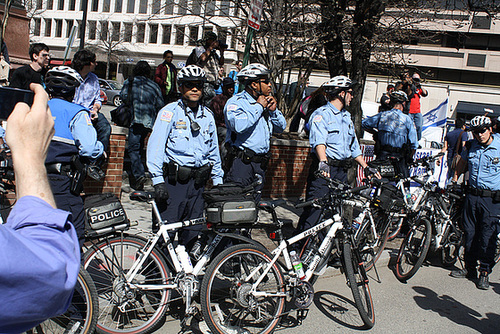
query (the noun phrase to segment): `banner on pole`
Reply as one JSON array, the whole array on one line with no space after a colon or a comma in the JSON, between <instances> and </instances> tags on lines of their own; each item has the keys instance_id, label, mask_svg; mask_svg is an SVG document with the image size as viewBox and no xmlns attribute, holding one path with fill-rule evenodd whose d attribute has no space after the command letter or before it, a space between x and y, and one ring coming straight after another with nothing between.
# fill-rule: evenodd
<instances>
[{"instance_id":1,"label":"banner on pole","mask_svg":"<svg viewBox=\"0 0 500 334\"><path fill-rule=\"evenodd\" d=\"M444 131L447 119L448 103L448 99L447 99L435 108L423 114L422 138L423 138L428 142L433 142L442 143Z\"/></svg>"},{"instance_id":2,"label":"banner on pole","mask_svg":"<svg viewBox=\"0 0 500 334\"><path fill-rule=\"evenodd\" d=\"M248 26L252 28L257 31L261 30L260 29L261 20L263 5L263 0L252 0L250 6L250 11L248 19Z\"/></svg>"}]
</instances>

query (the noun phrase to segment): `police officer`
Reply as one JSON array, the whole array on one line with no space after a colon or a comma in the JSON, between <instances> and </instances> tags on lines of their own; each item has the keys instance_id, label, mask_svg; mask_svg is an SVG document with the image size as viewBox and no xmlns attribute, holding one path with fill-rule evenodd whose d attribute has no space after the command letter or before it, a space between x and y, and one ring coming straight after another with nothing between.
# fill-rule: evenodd
<instances>
[{"instance_id":1,"label":"police officer","mask_svg":"<svg viewBox=\"0 0 500 334\"><path fill-rule=\"evenodd\" d=\"M465 203L463 225L465 232L465 269L452 271L450 275L457 278L477 279L477 266L478 260L480 276L476 286L480 289L485 290L489 289L489 275L493 267L499 225L500 209L500 137L492 132L492 124L490 118L483 116L476 116L471 121L470 127L475 138L467 142L451 182L456 182L461 173L468 169L469 173L469 181Z\"/></svg>"},{"instance_id":2,"label":"police officer","mask_svg":"<svg viewBox=\"0 0 500 334\"><path fill-rule=\"evenodd\" d=\"M404 106L408 101L406 93L402 91L393 91L390 95L392 109L387 111L383 111L362 121L362 128L367 131L372 133L376 133L378 137L377 142L378 149L376 153L378 160L382 160L392 157L392 161L397 173L403 175L404 178L409 177L409 169L406 160L413 156L418 146L417 135L414 123L409 116L403 113Z\"/></svg>"},{"instance_id":3,"label":"police officer","mask_svg":"<svg viewBox=\"0 0 500 334\"><path fill-rule=\"evenodd\" d=\"M225 166L228 170L225 181L245 186L252 184L256 179L256 173L264 179L270 155L270 139L273 132L282 132L286 127L286 121L283 115L277 108L277 101L271 94L270 71L262 64L254 63L243 68L237 75L239 82L245 85L245 90L228 99L224 111L227 129L226 138L226 145L228 152ZM256 202L260 201L263 183L256 187L257 193L255 197Z\"/></svg>"},{"instance_id":4,"label":"police officer","mask_svg":"<svg viewBox=\"0 0 500 334\"><path fill-rule=\"evenodd\" d=\"M204 202L202 195L206 181L211 177L215 186L222 183L223 174L219 152L216 125L212 114L209 109L200 104L206 76L204 70L195 65L188 65L178 72L177 80L182 97L178 101L170 103L159 111L147 146L147 165L151 174L159 209L162 219L174 222L203 217ZM191 248L202 226L196 225L182 230L179 239L179 243Z\"/></svg>"},{"instance_id":5,"label":"police officer","mask_svg":"<svg viewBox=\"0 0 500 334\"><path fill-rule=\"evenodd\" d=\"M76 89L83 81L79 73L67 66L59 66L48 71L45 79L46 89L52 98L48 103L54 119L55 134L50 144L46 162L46 166L50 184L58 208L72 213L73 223L81 244L84 238L84 207L80 194L83 189L83 180L86 174L85 163L90 163L101 157L104 153L103 144L97 140L96 130L93 126L87 109L82 106L72 102Z\"/></svg>"},{"instance_id":6,"label":"police officer","mask_svg":"<svg viewBox=\"0 0 500 334\"><path fill-rule=\"evenodd\" d=\"M324 197L329 191L327 181L315 175L319 170L323 175L347 183L347 172L353 165L353 160L363 167L366 175L376 174L380 177L377 171L366 164L361 152L350 113L344 108L350 105L352 98L352 89L353 83L347 76L337 76L322 85L325 92L328 103L314 111L310 118L310 139L312 161L309 171L307 186L307 200ZM303 231L317 224L321 213L321 209L307 207L301 216L299 223L299 231Z\"/></svg>"}]
</instances>

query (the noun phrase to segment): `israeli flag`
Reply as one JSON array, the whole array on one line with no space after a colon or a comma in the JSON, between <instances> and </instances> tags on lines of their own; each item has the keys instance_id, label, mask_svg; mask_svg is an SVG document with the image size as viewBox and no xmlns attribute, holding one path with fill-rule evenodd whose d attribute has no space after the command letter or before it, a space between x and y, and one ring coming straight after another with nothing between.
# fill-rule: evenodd
<instances>
[{"instance_id":1,"label":"israeli flag","mask_svg":"<svg viewBox=\"0 0 500 334\"><path fill-rule=\"evenodd\" d=\"M444 132L447 119L448 103L448 97L445 101L435 108L423 114L423 118L422 137L427 142L433 142L442 143L443 141Z\"/></svg>"}]
</instances>

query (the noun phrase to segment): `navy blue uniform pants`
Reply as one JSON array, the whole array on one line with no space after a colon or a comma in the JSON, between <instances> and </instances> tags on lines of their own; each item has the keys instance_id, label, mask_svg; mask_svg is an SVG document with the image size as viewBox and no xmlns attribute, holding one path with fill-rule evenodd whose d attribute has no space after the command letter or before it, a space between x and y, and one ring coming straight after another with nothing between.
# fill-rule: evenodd
<instances>
[{"instance_id":1,"label":"navy blue uniform pants","mask_svg":"<svg viewBox=\"0 0 500 334\"><path fill-rule=\"evenodd\" d=\"M70 192L71 179L67 176L53 174L49 174L48 177L55 201L58 209L64 210L70 212L72 217L71 221L76 230L77 235L81 246L83 245L85 228L85 218L83 200L79 195L75 195Z\"/></svg>"},{"instance_id":2,"label":"navy blue uniform pants","mask_svg":"<svg viewBox=\"0 0 500 334\"><path fill-rule=\"evenodd\" d=\"M169 194L169 198L166 203L157 203L160 214L162 219L170 223L183 221L193 219L204 217L204 200L202 196L204 190L204 186L195 186L195 179L189 179L186 183L174 182L169 184L168 180L165 181ZM181 229L179 235L179 243L190 249L198 236L203 226L201 224ZM153 224L153 231L157 231L158 227L155 221ZM170 238L174 238L174 233L172 233Z\"/></svg>"},{"instance_id":3,"label":"navy blue uniform pants","mask_svg":"<svg viewBox=\"0 0 500 334\"><path fill-rule=\"evenodd\" d=\"M261 163L251 162L247 164L243 162L240 158L235 158L231 168L225 177L225 183L233 182L243 187L247 186L253 183L257 180L256 173L262 177L262 183L255 188L256 192L254 196L256 203L260 202L262 195L262 190L264 186L265 178L265 170L261 167Z\"/></svg>"},{"instance_id":4,"label":"navy blue uniform pants","mask_svg":"<svg viewBox=\"0 0 500 334\"><path fill-rule=\"evenodd\" d=\"M318 163L313 161L309 170L306 192L306 200L308 201L316 198L321 199L329 193L328 182L322 178L318 178L313 174L317 171ZM318 224L321 214L321 209L310 206L305 208L299 220L297 231L299 233L308 229ZM330 166L330 178L347 183L347 171L343 168Z\"/></svg>"},{"instance_id":5,"label":"navy blue uniform pants","mask_svg":"<svg viewBox=\"0 0 500 334\"><path fill-rule=\"evenodd\" d=\"M497 237L499 231L500 217L500 202L494 202L491 197L484 197L468 194L464 206L464 218L463 222L465 234L465 267L469 270L475 270L478 260L480 265L479 271L486 271L489 275L494 265L494 259Z\"/></svg>"}]
</instances>

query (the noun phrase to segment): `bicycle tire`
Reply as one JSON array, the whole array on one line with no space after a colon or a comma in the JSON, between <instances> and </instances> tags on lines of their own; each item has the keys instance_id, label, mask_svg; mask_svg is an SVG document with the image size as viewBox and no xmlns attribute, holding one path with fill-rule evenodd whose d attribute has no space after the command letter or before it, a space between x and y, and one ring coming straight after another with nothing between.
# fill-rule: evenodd
<instances>
[{"instance_id":1,"label":"bicycle tire","mask_svg":"<svg viewBox=\"0 0 500 334\"><path fill-rule=\"evenodd\" d=\"M375 221L378 238L376 238L371 227L370 219L366 216L364 221L356 235L356 244L364 264L366 271L370 271L373 267L380 257L384 249L387 242L387 237L389 233L389 221L385 220L381 217L374 217Z\"/></svg>"},{"instance_id":2,"label":"bicycle tire","mask_svg":"<svg viewBox=\"0 0 500 334\"><path fill-rule=\"evenodd\" d=\"M399 233L401 229L404 219L404 217L395 217L394 218L392 214L390 214L388 219L390 219L390 223L389 232L387 238L388 241L393 240Z\"/></svg>"},{"instance_id":3,"label":"bicycle tire","mask_svg":"<svg viewBox=\"0 0 500 334\"><path fill-rule=\"evenodd\" d=\"M373 327L375 322L375 316L372 298L368 283L368 279L364 273L363 265L353 257L353 246L349 240L346 240L343 245L344 272L349 286L353 295L354 301L359 314L366 328L368 329Z\"/></svg>"},{"instance_id":4,"label":"bicycle tire","mask_svg":"<svg viewBox=\"0 0 500 334\"><path fill-rule=\"evenodd\" d=\"M271 256L268 251L256 246L247 244L241 244L230 247L216 256L208 268L202 283L200 299L202 311L205 320L212 333L260 333L264 334L271 333L279 323L279 319L284 309L285 297L271 296L254 297L249 293L254 279L253 277L248 282L243 281L252 270L262 270L261 265L271 263ZM284 281L279 265L275 263L259 285L259 291L265 291L273 293L284 293Z\"/></svg>"},{"instance_id":5,"label":"bicycle tire","mask_svg":"<svg viewBox=\"0 0 500 334\"><path fill-rule=\"evenodd\" d=\"M98 311L98 300L96 288L92 279L86 270L82 266L80 268L74 292L70 305L64 314L47 320L27 332L29 334L62 334L66 333L83 334L89 334L94 332L97 321Z\"/></svg>"},{"instance_id":6,"label":"bicycle tire","mask_svg":"<svg viewBox=\"0 0 500 334\"><path fill-rule=\"evenodd\" d=\"M494 261L494 263L498 263L500 259L500 234L497 235L496 247Z\"/></svg>"},{"instance_id":7,"label":"bicycle tire","mask_svg":"<svg viewBox=\"0 0 500 334\"><path fill-rule=\"evenodd\" d=\"M170 298L170 290L140 290L124 283L123 275L129 270L147 244L146 240L133 236L108 238L92 246L84 255L84 266L94 280L99 298L100 311L96 327L97 333L136 333L150 333L156 330L164 321ZM138 272L136 280L150 284L164 284L170 280L171 273L160 250L154 248ZM121 311L117 306L125 304L125 311Z\"/></svg>"},{"instance_id":8,"label":"bicycle tire","mask_svg":"<svg viewBox=\"0 0 500 334\"><path fill-rule=\"evenodd\" d=\"M401 282L405 282L413 276L414 276L423 263L429 250L431 242L432 234L431 224L427 218L421 218L414 224L403 241L398 254L396 262L396 276Z\"/></svg>"}]
</instances>

